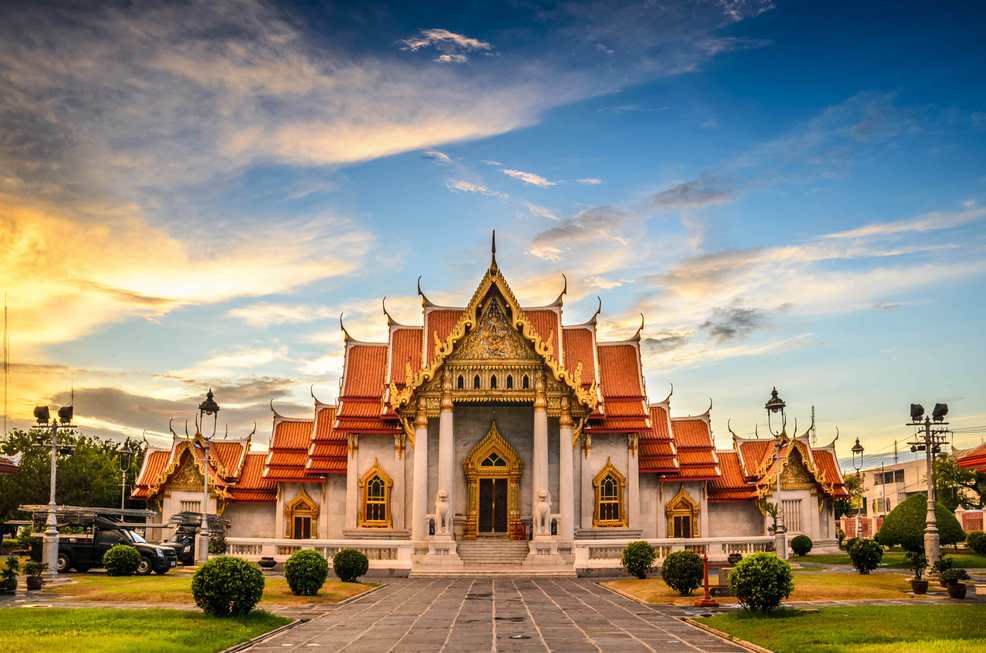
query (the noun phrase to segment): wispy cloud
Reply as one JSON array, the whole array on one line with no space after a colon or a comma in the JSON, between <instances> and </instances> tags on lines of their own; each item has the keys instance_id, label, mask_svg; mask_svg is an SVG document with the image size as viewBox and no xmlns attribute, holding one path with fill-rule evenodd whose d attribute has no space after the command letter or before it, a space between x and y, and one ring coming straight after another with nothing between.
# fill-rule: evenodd
<instances>
[{"instance_id":1,"label":"wispy cloud","mask_svg":"<svg viewBox=\"0 0 986 653\"><path fill-rule=\"evenodd\" d=\"M703 176L697 179L676 184L667 189L655 194L652 198L654 205L664 210L679 210L685 208L701 208L713 205L724 204L732 202L732 191L728 183L724 180L709 176Z\"/></svg>"},{"instance_id":2,"label":"wispy cloud","mask_svg":"<svg viewBox=\"0 0 986 653\"><path fill-rule=\"evenodd\" d=\"M463 179L450 179L446 181L446 187L453 191L479 193L485 195L497 197L504 200L509 198L508 194L492 190L480 183L473 182Z\"/></svg>"},{"instance_id":3,"label":"wispy cloud","mask_svg":"<svg viewBox=\"0 0 986 653\"><path fill-rule=\"evenodd\" d=\"M586 178L582 179L578 179L578 183L588 185L598 185L602 183L602 180L597 178Z\"/></svg>"},{"instance_id":4,"label":"wispy cloud","mask_svg":"<svg viewBox=\"0 0 986 653\"><path fill-rule=\"evenodd\" d=\"M401 50L414 52L423 48L434 47L442 53L435 61L443 63L464 63L468 61L468 56L464 53L480 51L490 55L492 48L489 43L476 39L453 33L444 29L427 29L420 32L416 36L400 41Z\"/></svg>"},{"instance_id":5,"label":"wispy cloud","mask_svg":"<svg viewBox=\"0 0 986 653\"><path fill-rule=\"evenodd\" d=\"M955 228L986 217L986 207L977 207L975 201L966 202L966 210L957 212L939 211L932 212L913 218L887 223L877 223L842 232L824 235L823 239L854 239L897 234L908 232L923 232Z\"/></svg>"},{"instance_id":6,"label":"wispy cloud","mask_svg":"<svg viewBox=\"0 0 986 653\"><path fill-rule=\"evenodd\" d=\"M554 212L547 208L539 205L534 204L525 200L521 200L521 203L528 209L531 214L537 217L545 218L556 221L560 221Z\"/></svg>"},{"instance_id":7,"label":"wispy cloud","mask_svg":"<svg viewBox=\"0 0 986 653\"><path fill-rule=\"evenodd\" d=\"M517 170L507 169L501 169L501 172L511 177L532 185L544 188L556 185L558 183L550 181L545 178L533 173L525 172Z\"/></svg>"},{"instance_id":8,"label":"wispy cloud","mask_svg":"<svg viewBox=\"0 0 986 653\"><path fill-rule=\"evenodd\" d=\"M763 311L744 307L742 299L736 299L724 308L717 307L713 309L711 317L698 327L707 331L710 337L720 344L726 343L745 338L758 329L768 326L769 323Z\"/></svg>"}]
</instances>

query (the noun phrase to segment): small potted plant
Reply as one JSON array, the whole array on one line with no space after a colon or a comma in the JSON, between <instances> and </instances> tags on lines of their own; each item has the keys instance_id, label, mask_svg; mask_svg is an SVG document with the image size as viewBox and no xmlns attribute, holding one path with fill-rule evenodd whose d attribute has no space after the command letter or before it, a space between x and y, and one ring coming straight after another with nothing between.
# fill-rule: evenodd
<instances>
[{"instance_id":1,"label":"small potted plant","mask_svg":"<svg viewBox=\"0 0 986 653\"><path fill-rule=\"evenodd\" d=\"M49 567L46 563L30 560L24 566L24 570L27 575L26 581L27 589L30 590L41 589L43 585L42 573Z\"/></svg>"},{"instance_id":2,"label":"small potted plant","mask_svg":"<svg viewBox=\"0 0 986 653\"><path fill-rule=\"evenodd\" d=\"M20 559L12 553L6 557L6 561L3 567L0 571L0 589L3 593L11 593L16 592L18 571L20 570Z\"/></svg>"},{"instance_id":3,"label":"small potted plant","mask_svg":"<svg viewBox=\"0 0 986 653\"><path fill-rule=\"evenodd\" d=\"M939 576L939 581L942 587L947 587L947 584L942 576L943 573L953 568L953 558L947 558L943 555L931 566L930 573L935 574Z\"/></svg>"},{"instance_id":4,"label":"small potted plant","mask_svg":"<svg viewBox=\"0 0 986 653\"><path fill-rule=\"evenodd\" d=\"M926 594L928 587L928 581L922 579L923 572L927 568L928 564L926 555L922 552L909 552L905 555L905 559L909 560L911 569L914 571L915 576L910 582L914 594Z\"/></svg>"},{"instance_id":5,"label":"small potted plant","mask_svg":"<svg viewBox=\"0 0 986 653\"><path fill-rule=\"evenodd\" d=\"M965 569L959 568L955 569L949 569L941 573L941 581L945 586L950 597L956 599L964 599L967 591L967 585L962 581L971 580Z\"/></svg>"}]
</instances>

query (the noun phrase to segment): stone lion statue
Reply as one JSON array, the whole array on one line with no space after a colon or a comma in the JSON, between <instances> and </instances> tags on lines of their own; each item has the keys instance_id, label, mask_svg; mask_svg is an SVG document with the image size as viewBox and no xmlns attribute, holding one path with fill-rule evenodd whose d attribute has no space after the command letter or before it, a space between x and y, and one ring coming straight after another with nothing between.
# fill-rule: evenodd
<instances>
[{"instance_id":1,"label":"stone lion statue","mask_svg":"<svg viewBox=\"0 0 986 653\"><path fill-rule=\"evenodd\" d=\"M452 529L451 516L451 505L449 501L449 492L443 488L437 492L436 503L436 512L437 532L441 534L448 534Z\"/></svg>"},{"instance_id":2,"label":"stone lion statue","mask_svg":"<svg viewBox=\"0 0 986 653\"><path fill-rule=\"evenodd\" d=\"M535 532L539 534L546 534L550 532L550 514L551 504L548 490L543 488L537 492L537 502L535 506L534 525Z\"/></svg>"}]
</instances>

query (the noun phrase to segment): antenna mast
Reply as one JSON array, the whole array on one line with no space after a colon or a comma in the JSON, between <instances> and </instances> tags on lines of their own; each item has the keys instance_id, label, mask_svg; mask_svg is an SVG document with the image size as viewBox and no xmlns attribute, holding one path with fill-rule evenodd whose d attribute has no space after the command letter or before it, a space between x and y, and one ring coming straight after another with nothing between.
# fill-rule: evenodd
<instances>
[{"instance_id":1,"label":"antenna mast","mask_svg":"<svg viewBox=\"0 0 986 653\"><path fill-rule=\"evenodd\" d=\"M815 408L812 404L811 411L811 444L813 448L817 446L817 438L815 422Z\"/></svg>"}]
</instances>

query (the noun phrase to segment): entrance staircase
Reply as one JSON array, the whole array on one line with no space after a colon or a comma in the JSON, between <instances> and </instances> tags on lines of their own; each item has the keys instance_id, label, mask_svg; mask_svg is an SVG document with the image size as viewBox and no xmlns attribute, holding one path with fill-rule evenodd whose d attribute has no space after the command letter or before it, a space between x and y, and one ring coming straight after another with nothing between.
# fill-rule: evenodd
<instances>
[{"instance_id":1,"label":"entrance staircase","mask_svg":"<svg viewBox=\"0 0 986 653\"><path fill-rule=\"evenodd\" d=\"M526 576L560 576L575 577L574 560L568 560L568 556L563 556L568 564L560 568L541 569L524 566L530 550L528 541L516 541L500 537L479 537L475 540L457 540L457 552L464 566L456 571L429 569L419 563L420 559L416 556L414 567L409 577L470 576L476 577L521 575Z\"/></svg>"}]
</instances>

